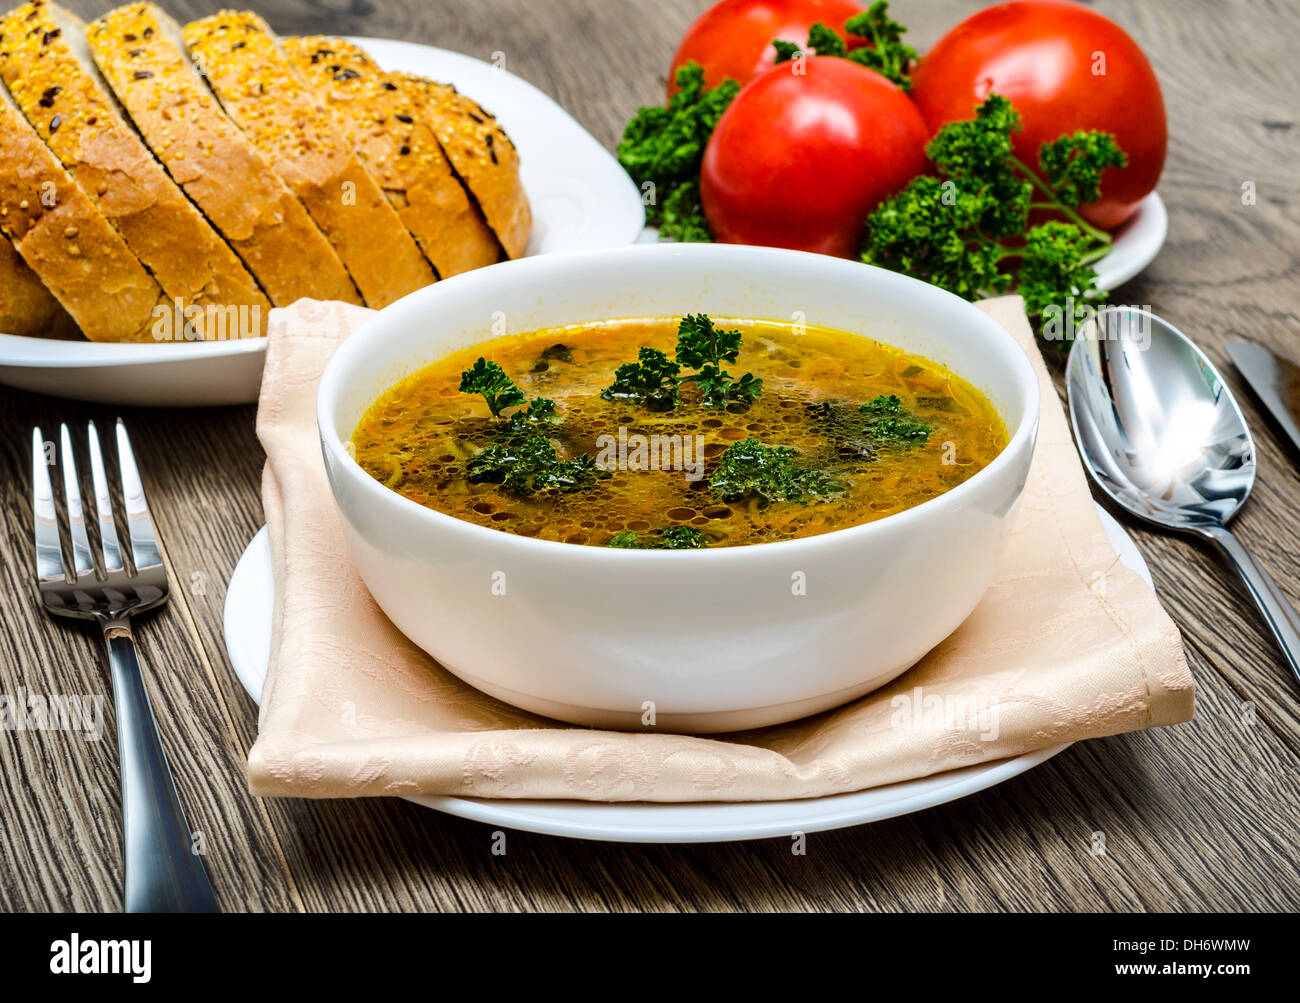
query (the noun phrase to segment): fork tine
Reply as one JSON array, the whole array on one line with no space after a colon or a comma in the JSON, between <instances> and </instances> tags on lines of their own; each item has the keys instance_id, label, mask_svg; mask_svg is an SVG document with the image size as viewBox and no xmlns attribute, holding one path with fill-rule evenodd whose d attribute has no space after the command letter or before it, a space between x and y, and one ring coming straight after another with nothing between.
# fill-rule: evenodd
<instances>
[{"instance_id":1,"label":"fork tine","mask_svg":"<svg viewBox=\"0 0 1300 1003\"><path fill-rule=\"evenodd\" d=\"M124 570L123 558L114 521L111 498L101 448L100 439L94 421L89 421L88 434L92 479L105 568L109 573Z\"/></svg>"},{"instance_id":2,"label":"fork tine","mask_svg":"<svg viewBox=\"0 0 1300 1003\"><path fill-rule=\"evenodd\" d=\"M122 420L118 419L116 426L116 437L123 493L134 565L137 571L159 566L162 562L154 527L149 514L142 484L126 430Z\"/></svg>"},{"instance_id":3,"label":"fork tine","mask_svg":"<svg viewBox=\"0 0 1300 1003\"><path fill-rule=\"evenodd\" d=\"M78 580L87 575L94 577L94 562L86 529L75 460L69 429L66 423L60 425L61 461L75 572Z\"/></svg>"},{"instance_id":4,"label":"fork tine","mask_svg":"<svg viewBox=\"0 0 1300 1003\"><path fill-rule=\"evenodd\" d=\"M33 465L32 470L34 525L37 579L41 582L67 577L64 567L53 489L45 456L45 443L41 429L37 426L33 431Z\"/></svg>"}]
</instances>

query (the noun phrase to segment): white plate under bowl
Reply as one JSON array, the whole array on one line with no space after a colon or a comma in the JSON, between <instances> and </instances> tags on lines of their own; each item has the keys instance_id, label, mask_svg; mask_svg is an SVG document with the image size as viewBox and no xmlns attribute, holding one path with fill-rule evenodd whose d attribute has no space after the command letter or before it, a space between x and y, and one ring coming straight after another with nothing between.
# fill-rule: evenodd
<instances>
[{"instance_id":1,"label":"white plate under bowl","mask_svg":"<svg viewBox=\"0 0 1300 1003\"><path fill-rule=\"evenodd\" d=\"M415 796L407 800L433 809L496 826L553 835L594 840L651 843L684 843L737 841L835 829L886 819L928 808L989 788L1033 768L1068 747L1067 743L1007 759L862 791L801 800L733 803L616 803L550 800L483 799L452 796ZM251 541L234 570L227 592L223 623L227 648L236 676L254 701L259 703L270 657L274 584L268 533L264 527ZM1097 506L1103 527L1122 564L1152 586L1151 574L1130 535L1107 511Z\"/></svg>"},{"instance_id":2,"label":"white plate under bowl","mask_svg":"<svg viewBox=\"0 0 1300 1003\"><path fill-rule=\"evenodd\" d=\"M450 83L494 113L520 150L522 179L535 219L527 251L529 255L594 249L632 244L643 228L644 215L639 192L615 159L560 106L531 84L489 64L461 54L409 42L355 38L384 69L416 73ZM267 342L262 338L204 344L113 344L21 337L0 333L0 383L68 398L123 405L188 407L248 403L257 400Z\"/></svg>"}]
</instances>

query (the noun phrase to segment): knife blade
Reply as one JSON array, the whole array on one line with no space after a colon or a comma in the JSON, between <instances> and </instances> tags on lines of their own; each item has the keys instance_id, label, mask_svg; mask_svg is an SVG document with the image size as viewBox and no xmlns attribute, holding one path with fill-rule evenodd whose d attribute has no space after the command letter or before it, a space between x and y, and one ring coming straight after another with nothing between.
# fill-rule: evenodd
<instances>
[{"instance_id":1,"label":"knife blade","mask_svg":"<svg viewBox=\"0 0 1300 1003\"><path fill-rule=\"evenodd\" d=\"M1239 341L1230 341L1225 344L1225 349L1256 395L1290 438L1296 449L1300 451L1300 367L1286 359L1282 358L1263 346Z\"/></svg>"}]
</instances>

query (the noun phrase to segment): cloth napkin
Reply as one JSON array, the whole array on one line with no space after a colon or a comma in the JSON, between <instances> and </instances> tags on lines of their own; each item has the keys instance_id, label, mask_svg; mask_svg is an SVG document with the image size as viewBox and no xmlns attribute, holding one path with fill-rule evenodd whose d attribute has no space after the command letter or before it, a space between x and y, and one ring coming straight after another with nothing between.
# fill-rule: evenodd
<instances>
[{"instance_id":1,"label":"cloth napkin","mask_svg":"<svg viewBox=\"0 0 1300 1003\"><path fill-rule=\"evenodd\" d=\"M1177 630L1146 583L1120 565L1103 532L1055 390L1037 349L1019 297L1008 297L979 304L1011 331L1033 360L1043 392L1041 428L1024 500L994 583L967 622L896 682L844 707L784 725L715 737L605 731L570 726L515 709L464 684L404 638L377 607L349 560L318 447L314 402L318 378L334 350L370 313L341 303L305 301L272 312L257 427L267 455L262 494L273 556L276 598L271 659L248 769L251 789L257 795L326 798L425 794L608 801L736 801L804 798L858 790L1005 758L1066 742L1187 721L1193 715L1193 686Z\"/></svg>"}]
</instances>

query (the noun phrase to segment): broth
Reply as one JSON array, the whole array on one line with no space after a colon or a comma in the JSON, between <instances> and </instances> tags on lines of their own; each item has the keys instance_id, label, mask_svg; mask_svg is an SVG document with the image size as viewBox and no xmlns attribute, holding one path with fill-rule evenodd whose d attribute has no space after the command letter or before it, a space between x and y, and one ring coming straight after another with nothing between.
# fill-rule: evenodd
<instances>
[{"instance_id":1,"label":"broth","mask_svg":"<svg viewBox=\"0 0 1300 1003\"><path fill-rule=\"evenodd\" d=\"M968 383L936 363L849 333L777 322L715 319L717 326L739 330L743 339L737 359L724 365L731 373L751 372L764 383L754 402L707 408L689 383L683 386L677 406L667 413L601 397L619 365L635 359L641 345L674 354L679 318L613 320L505 336L451 355L397 383L369 407L352 436L353 455L369 474L413 501L468 522L522 535L577 544L604 545L624 531L654 535L669 527L694 527L708 546L741 545L805 537L881 519L946 492L988 465L1008 443L1006 427L986 397ZM465 463L498 437L503 419L492 417L483 397L460 392L461 374L482 357L497 362L527 396L553 399L558 423L547 431L562 460L585 453L611 468L611 476L572 494L546 490L522 494L495 483L469 483ZM799 450L798 463L826 470L845 490L823 501L767 501L755 495L726 501L709 486L725 449L745 439ZM931 428L925 440L883 447L846 428L844 416L883 394Z\"/></svg>"}]
</instances>

